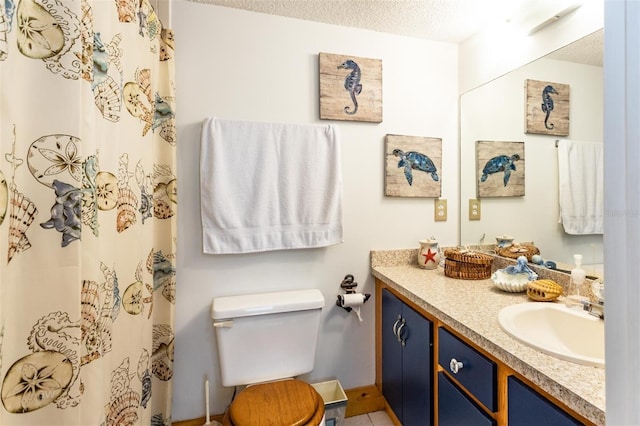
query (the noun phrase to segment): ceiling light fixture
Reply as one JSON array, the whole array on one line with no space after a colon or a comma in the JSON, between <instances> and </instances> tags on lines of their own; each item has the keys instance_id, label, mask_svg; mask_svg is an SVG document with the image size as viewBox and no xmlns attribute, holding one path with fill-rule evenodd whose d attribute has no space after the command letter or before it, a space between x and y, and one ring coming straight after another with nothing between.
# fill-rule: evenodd
<instances>
[{"instance_id":1,"label":"ceiling light fixture","mask_svg":"<svg viewBox=\"0 0 640 426\"><path fill-rule=\"evenodd\" d=\"M533 34L554 23L582 6L583 4L582 2L578 2L572 4L564 9L554 14L550 17L529 30L528 35L530 36Z\"/></svg>"}]
</instances>

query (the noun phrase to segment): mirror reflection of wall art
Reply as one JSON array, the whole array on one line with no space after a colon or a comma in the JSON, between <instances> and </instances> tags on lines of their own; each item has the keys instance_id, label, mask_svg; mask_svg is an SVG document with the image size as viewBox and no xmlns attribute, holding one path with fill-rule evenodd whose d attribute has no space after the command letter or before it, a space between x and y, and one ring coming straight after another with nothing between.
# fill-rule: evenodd
<instances>
[{"instance_id":1,"label":"mirror reflection of wall art","mask_svg":"<svg viewBox=\"0 0 640 426\"><path fill-rule=\"evenodd\" d=\"M480 141L476 141L477 197L513 197L525 195L525 169L524 142Z\"/></svg>"},{"instance_id":2,"label":"mirror reflection of wall art","mask_svg":"<svg viewBox=\"0 0 640 426\"><path fill-rule=\"evenodd\" d=\"M526 79L526 133L565 136L569 135L570 86L566 84L553 83Z\"/></svg>"},{"instance_id":3,"label":"mirror reflection of wall art","mask_svg":"<svg viewBox=\"0 0 640 426\"><path fill-rule=\"evenodd\" d=\"M320 87L320 119L326 119L371 122L382 123L382 61L378 59L372 59L325 53L320 52L319 57Z\"/></svg>"},{"instance_id":4,"label":"mirror reflection of wall art","mask_svg":"<svg viewBox=\"0 0 640 426\"><path fill-rule=\"evenodd\" d=\"M387 135L385 141L385 195L399 197L422 197L437 198L441 196L442 139L436 138L395 135Z\"/></svg>"}]
</instances>

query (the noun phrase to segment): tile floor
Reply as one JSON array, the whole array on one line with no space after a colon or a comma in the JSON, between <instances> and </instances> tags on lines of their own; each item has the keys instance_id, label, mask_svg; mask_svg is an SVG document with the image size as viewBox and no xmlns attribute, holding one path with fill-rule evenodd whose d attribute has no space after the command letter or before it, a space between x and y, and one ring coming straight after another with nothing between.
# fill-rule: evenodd
<instances>
[{"instance_id":1,"label":"tile floor","mask_svg":"<svg viewBox=\"0 0 640 426\"><path fill-rule=\"evenodd\" d=\"M385 411L377 411L366 414L352 417L345 418L343 426L393 426L393 423Z\"/></svg>"}]
</instances>

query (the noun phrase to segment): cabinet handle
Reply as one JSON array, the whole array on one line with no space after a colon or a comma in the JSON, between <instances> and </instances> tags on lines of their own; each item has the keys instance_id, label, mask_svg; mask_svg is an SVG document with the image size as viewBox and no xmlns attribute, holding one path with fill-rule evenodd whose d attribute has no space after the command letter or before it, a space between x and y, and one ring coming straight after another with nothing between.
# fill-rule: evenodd
<instances>
[{"instance_id":1,"label":"cabinet handle","mask_svg":"<svg viewBox=\"0 0 640 426\"><path fill-rule=\"evenodd\" d=\"M463 362L461 362L457 360L454 358L453 357L450 361L449 366L450 370L453 374L457 374L464 366Z\"/></svg>"},{"instance_id":2,"label":"cabinet handle","mask_svg":"<svg viewBox=\"0 0 640 426\"><path fill-rule=\"evenodd\" d=\"M392 330L393 330L393 334L399 339L398 335L398 331L397 329L398 325L402 319L402 315L398 315L398 317L393 325Z\"/></svg>"},{"instance_id":3,"label":"cabinet handle","mask_svg":"<svg viewBox=\"0 0 640 426\"><path fill-rule=\"evenodd\" d=\"M398 327L397 334L398 342L404 347L406 344L406 339L402 336L402 332L405 326L406 322L404 318L402 318L400 326Z\"/></svg>"}]
</instances>

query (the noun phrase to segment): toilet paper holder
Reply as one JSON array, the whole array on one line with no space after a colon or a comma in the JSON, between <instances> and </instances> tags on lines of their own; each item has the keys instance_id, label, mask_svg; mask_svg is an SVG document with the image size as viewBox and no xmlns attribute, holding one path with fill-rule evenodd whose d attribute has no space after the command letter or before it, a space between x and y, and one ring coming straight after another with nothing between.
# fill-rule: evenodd
<instances>
[{"instance_id":1,"label":"toilet paper holder","mask_svg":"<svg viewBox=\"0 0 640 426\"><path fill-rule=\"evenodd\" d=\"M358 294L355 290L358 284L355 280L353 275L347 274L339 286L345 291L345 294L338 294L337 296L336 305L344 309L348 312L350 312L356 308L356 313L361 322L362 320L359 314L359 307L368 301L371 296L370 294ZM356 296L360 297L352 297L351 295ZM355 306L352 304L355 303Z\"/></svg>"}]
</instances>

